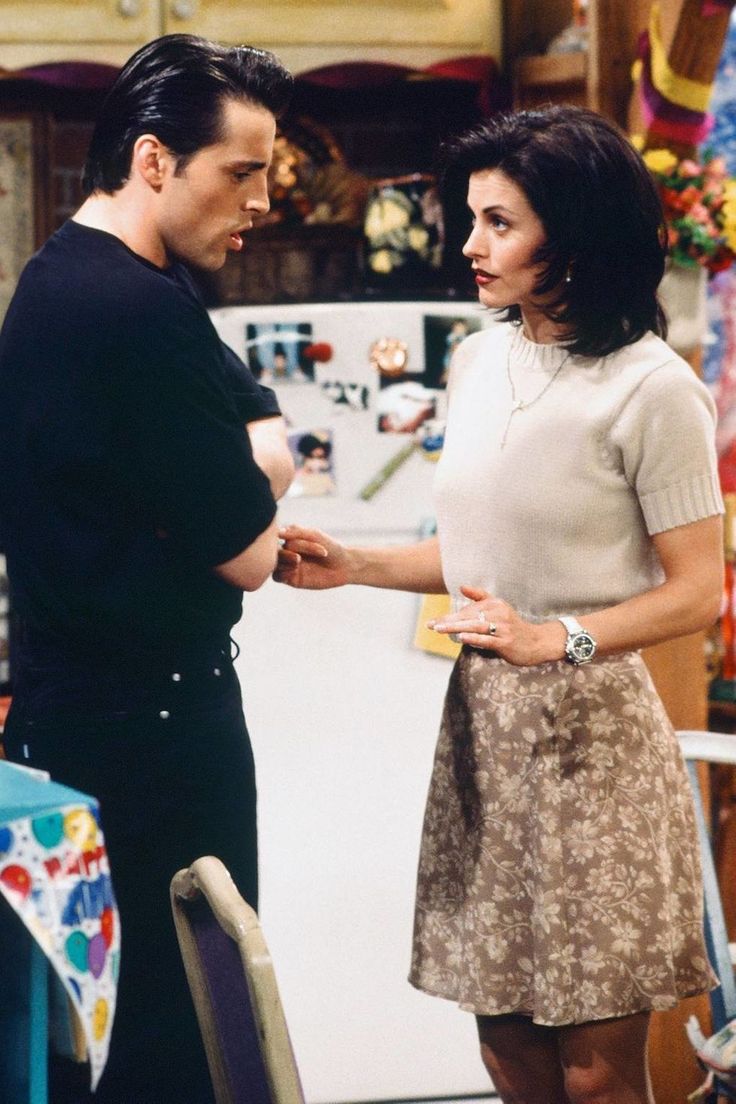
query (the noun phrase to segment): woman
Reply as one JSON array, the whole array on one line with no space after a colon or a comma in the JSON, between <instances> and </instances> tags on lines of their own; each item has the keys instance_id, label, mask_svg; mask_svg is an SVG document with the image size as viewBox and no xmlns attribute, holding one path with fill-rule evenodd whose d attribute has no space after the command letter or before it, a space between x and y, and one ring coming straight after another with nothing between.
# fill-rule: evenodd
<instances>
[{"instance_id":1,"label":"woman","mask_svg":"<svg viewBox=\"0 0 736 1104\"><path fill-rule=\"evenodd\" d=\"M717 615L721 590L721 498L716 474L713 403L693 371L664 343L665 323L655 295L666 261L661 208L648 172L626 138L604 119L580 108L557 107L497 118L450 144L446 184L466 191L474 225L463 251L473 266L481 305L502 312L502 321L466 338L452 359L447 433L436 481L437 538L410 547L346 548L320 532L288 527L276 578L294 587L320 588L350 583L453 595L454 611L432 627L464 644L450 681L428 801L420 861L411 980L419 989L454 1000L476 1015L483 1058L502 1101L529 1104L638 1104L652 1101L646 1067L648 1014L712 986L702 939L701 890L690 797L677 742L637 649L709 626Z\"/></svg>"}]
</instances>

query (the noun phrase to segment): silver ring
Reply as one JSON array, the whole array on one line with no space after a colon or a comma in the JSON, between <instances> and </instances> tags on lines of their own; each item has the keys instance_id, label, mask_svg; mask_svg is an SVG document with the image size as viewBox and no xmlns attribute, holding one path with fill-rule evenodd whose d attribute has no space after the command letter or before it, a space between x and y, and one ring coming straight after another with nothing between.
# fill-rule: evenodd
<instances>
[{"instance_id":1,"label":"silver ring","mask_svg":"<svg viewBox=\"0 0 736 1104\"><path fill-rule=\"evenodd\" d=\"M493 635L497 632L497 628L496 623L490 622L488 626L487 631L488 635Z\"/></svg>"}]
</instances>

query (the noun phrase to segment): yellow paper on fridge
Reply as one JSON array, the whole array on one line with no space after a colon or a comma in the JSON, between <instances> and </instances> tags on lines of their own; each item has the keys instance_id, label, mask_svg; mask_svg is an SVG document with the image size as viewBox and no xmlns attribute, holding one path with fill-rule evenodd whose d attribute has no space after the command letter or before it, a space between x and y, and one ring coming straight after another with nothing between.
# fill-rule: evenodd
<instances>
[{"instance_id":1,"label":"yellow paper on fridge","mask_svg":"<svg viewBox=\"0 0 736 1104\"><path fill-rule=\"evenodd\" d=\"M443 594L427 594L422 597L418 614L414 640L414 646L432 654L440 655L454 660L458 655L462 646L452 640L448 634L437 633L426 627L427 621L440 618L451 612L451 600L449 595Z\"/></svg>"}]
</instances>

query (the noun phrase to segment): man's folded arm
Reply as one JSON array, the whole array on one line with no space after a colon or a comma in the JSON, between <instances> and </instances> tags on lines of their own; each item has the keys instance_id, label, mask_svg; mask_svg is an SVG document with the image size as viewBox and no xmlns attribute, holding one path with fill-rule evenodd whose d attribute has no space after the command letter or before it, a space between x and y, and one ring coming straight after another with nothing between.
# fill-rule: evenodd
<instances>
[{"instance_id":1,"label":"man's folded arm","mask_svg":"<svg viewBox=\"0 0 736 1104\"><path fill-rule=\"evenodd\" d=\"M246 424L254 459L269 480L274 498L278 500L286 493L294 477L295 471L294 461L288 446L286 425L283 417L279 415L259 419Z\"/></svg>"},{"instance_id":2,"label":"man's folded arm","mask_svg":"<svg viewBox=\"0 0 736 1104\"><path fill-rule=\"evenodd\" d=\"M214 567L214 572L227 583L245 591L255 591L269 578L275 567L278 548L278 521L274 518L267 528L249 545L233 558Z\"/></svg>"}]
</instances>

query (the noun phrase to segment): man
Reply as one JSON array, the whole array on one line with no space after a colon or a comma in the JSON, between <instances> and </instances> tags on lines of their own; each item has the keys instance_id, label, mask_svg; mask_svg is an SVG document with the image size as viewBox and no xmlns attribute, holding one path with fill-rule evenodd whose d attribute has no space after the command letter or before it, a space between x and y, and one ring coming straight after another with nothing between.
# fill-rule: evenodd
<instances>
[{"instance_id":1,"label":"man","mask_svg":"<svg viewBox=\"0 0 736 1104\"><path fill-rule=\"evenodd\" d=\"M207 852L221 857L249 903L257 904L255 797L252 757L230 653L229 630L240 617L243 591L257 589L273 571L278 543L274 504L291 482L293 466L276 400L217 337L185 266L217 270L268 204L266 181L277 117L288 101L292 79L272 55L246 47L223 48L189 35L170 35L151 43L131 58L108 95L94 132L84 174L85 203L27 265L0 336L0 521L19 626L14 669L14 698L5 733L6 754L98 797L121 919L122 949L117 1012L108 1062L94 1104L205 1104L213 1097L170 917L167 886L175 871ZM53 1102L86 1100L81 1077L57 1062L52 1083Z\"/></svg>"}]
</instances>

